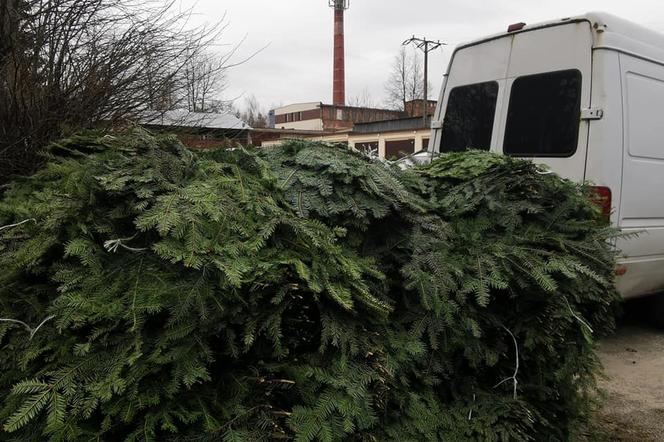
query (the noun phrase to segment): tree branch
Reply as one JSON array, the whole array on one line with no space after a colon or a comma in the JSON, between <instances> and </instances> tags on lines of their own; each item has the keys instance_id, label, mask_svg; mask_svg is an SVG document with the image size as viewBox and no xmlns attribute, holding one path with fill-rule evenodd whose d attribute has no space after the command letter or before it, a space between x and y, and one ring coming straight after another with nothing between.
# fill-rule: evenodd
<instances>
[{"instance_id":1,"label":"tree branch","mask_svg":"<svg viewBox=\"0 0 664 442\"><path fill-rule=\"evenodd\" d=\"M13 319L4 318L0 318L0 322L4 322L18 324L24 327L29 333L29 340L32 340L35 335L41 327L51 320L55 318L55 315L51 315L44 319L39 325L34 328L31 327L26 323L22 321Z\"/></svg>"},{"instance_id":2,"label":"tree branch","mask_svg":"<svg viewBox=\"0 0 664 442\"><path fill-rule=\"evenodd\" d=\"M517 377L519 370L519 349L517 341L513 333L505 326L500 326L509 333L513 341L515 350L515 369L513 375L501 381L492 388L496 388L506 382L511 381L513 382L513 398L517 400L517 388L518 382Z\"/></svg>"}]
</instances>

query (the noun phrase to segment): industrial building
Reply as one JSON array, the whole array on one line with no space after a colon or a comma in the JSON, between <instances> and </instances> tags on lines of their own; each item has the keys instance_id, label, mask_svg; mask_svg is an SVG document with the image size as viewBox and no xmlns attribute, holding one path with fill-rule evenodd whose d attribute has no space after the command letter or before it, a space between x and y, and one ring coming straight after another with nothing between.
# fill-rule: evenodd
<instances>
[{"instance_id":1,"label":"industrial building","mask_svg":"<svg viewBox=\"0 0 664 442\"><path fill-rule=\"evenodd\" d=\"M311 102L288 105L274 110L274 129L284 129L330 131L346 130L351 129L358 123L365 123L384 120L404 118L408 116L406 112L392 110L356 107L341 105L330 105L319 102Z\"/></svg>"},{"instance_id":2,"label":"industrial building","mask_svg":"<svg viewBox=\"0 0 664 442\"><path fill-rule=\"evenodd\" d=\"M344 14L349 5L348 0L329 0L329 4L334 10L333 104L325 104L321 102L295 103L269 111L269 120L271 129L260 129L252 131L252 140L255 145L267 146L277 144L286 139L307 139L330 142L344 143L361 150L371 151L383 158L394 159L428 147L430 129L428 121L422 117L434 115L437 102L432 100L415 100L405 103L404 111L385 109L345 106L345 97Z\"/></svg>"},{"instance_id":3,"label":"industrial building","mask_svg":"<svg viewBox=\"0 0 664 442\"><path fill-rule=\"evenodd\" d=\"M430 129L424 115L431 116L435 112L437 101L414 100L404 103L404 111L397 110L351 106L345 104L344 14L349 5L349 0L327 0L334 11L334 54L332 104L326 104L320 101L292 104L271 110L268 115L269 128L252 128L231 114L196 113L179 110L156 114L141 123L155 131L174 131L186 145L196 148L210 148L231 147L238 144L261 146L270 146L288 139L306 139L344 143L361 150L372 151L382 158L395 159L428 147Z\"/></svg>"},{"instance_id":4,"label":"industrial building","mask_svg":"<svg viewBox=\"0 0 664 442\"><path fill-rule=\"evenodd\" d=\"M278 139L267 140L262 143L263 146L277 145L286 139L305 139L335 143L343 143L362 151L372 152L381 158L390 159L397 159L426 148L429 142L430 128L425 126L421 117L394 119L355 124L353 129L322 133L312 133L305 131L293 132Z\"/></svg>"}]
</instances>

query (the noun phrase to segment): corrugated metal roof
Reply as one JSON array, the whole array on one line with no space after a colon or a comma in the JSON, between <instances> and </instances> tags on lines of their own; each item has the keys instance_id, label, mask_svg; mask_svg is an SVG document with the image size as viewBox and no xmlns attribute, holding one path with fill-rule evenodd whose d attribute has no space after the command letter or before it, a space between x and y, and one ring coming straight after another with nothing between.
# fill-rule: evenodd
<instances>
[{"instance_id":1,"label":"corrugated metal roof","mask_svg":"<svg viewBox=\"0 0 664 442\"><path fill-rule=\"evenodd\" d=\"M424 125L422 117L416 117L414 118L406 118L365 123L361 123L355 124L352 133L375 133L406 130L418 130L428 127Z\"/></svg>"},{"instance_id":2,"label":"corrugated metal roof","mask_svg":"<svg viewBox=\"0 0 664 442\"><path fill-rule=\"evenodd\" d=\"M190 127L213 129L242 130L249 130L251 127L231 113L210 113L190 112L184 109L176 109L148 116L141 120L142 124L157 126Z\"/></svg>"}]
</instances>

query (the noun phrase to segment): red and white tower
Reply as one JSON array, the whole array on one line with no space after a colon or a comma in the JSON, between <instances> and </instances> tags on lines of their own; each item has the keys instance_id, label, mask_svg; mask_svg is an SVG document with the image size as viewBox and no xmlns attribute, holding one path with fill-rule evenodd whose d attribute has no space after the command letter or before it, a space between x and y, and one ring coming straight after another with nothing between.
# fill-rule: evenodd
<instances>
[{"instance_id":1,"label":"red and white tower","mask_svg":"<svg viewBox=\"0 0 664 442\"><path fill-rule=\"evenodd\" d=\"M334 8L334 52L333 59L334 63L333 70L333 105L345 106L345 59L344 36L344 12L349 6L349 0L328 0L330 7Z\"/></svg>"}]
</instances>

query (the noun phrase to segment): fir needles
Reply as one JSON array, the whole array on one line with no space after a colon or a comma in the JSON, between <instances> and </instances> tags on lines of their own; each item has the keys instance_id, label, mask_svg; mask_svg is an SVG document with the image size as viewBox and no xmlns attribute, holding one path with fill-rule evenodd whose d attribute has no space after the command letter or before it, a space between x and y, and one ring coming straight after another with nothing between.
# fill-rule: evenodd
<instances>
[{"instance_id":1,"label":"fir needles","mask_svg":"<svg viewBox=\"0 0 664 442\"><path fill-rule=\"evenodd\" d=\"M0 394L5 434L17 440L310 440L566 440L588 414L597 363L593 348L596 336L611 329L617 296L612 286L614 254L607 241L611 234L579 187L542 172L530 163L484 153L450 154L428 166L404 172L338 147L317 143L289 142L279 148L191 153L173 138L136 131L112 136L82 135L58 143L49 150L49 165L32 177L15 182L0 204L0 225L16 225L0 231L0 316L35 325L54 315L31 339L14 324L0 322Z\"/></svg>"}]
</instances>

